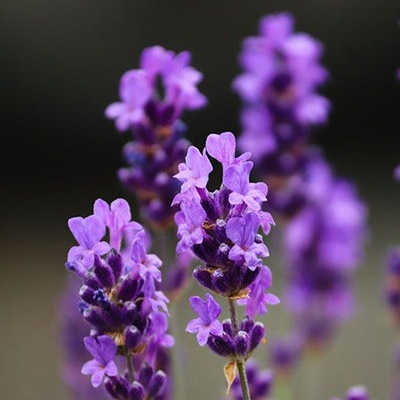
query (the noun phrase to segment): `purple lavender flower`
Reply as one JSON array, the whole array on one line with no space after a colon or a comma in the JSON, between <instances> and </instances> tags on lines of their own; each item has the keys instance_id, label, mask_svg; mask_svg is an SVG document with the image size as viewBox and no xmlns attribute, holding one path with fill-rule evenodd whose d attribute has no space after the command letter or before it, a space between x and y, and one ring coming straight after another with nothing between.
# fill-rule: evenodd
<instances>
[{"instance_id":1,"label":"purple lavender flower","mask_svg":"<svg viewBox=\"0 0 400 400\"><path fill-rule=\"evenodd\" d=\"M220 306L211 295L207 293L206 298L205 302L199 296L192 296L190 299L190 303L193 309L195 310L199 317L190 321L186 327L186 331L192 333L197 333L197 340L200 346L204 346L207 342L208 338L211 334L218 336L222 334L223 330L222 325L218 319L218 318L222 311Z\"/></svg>"},{"instance_id":2,"label":"purple lavender flower","mask_svg":"<svg viewBox=\"0 0 400 400\"><path fill-rule=\"evenodd\" d=\"M200 151L192 147L186 159L189 164L180 165L181 172L192 170L192 154L206 166L201 174L207 178L200 186L195 183L188 188L182 186L182 192L176 196L174 202L180 205L181 211L176 214L179 242L177 248L180 252L190 250L206 264L197 268L195 272L195 278L204 286L227 297L243 296L244 292L256 278L262 266L262 259L268 255L268 250L258 232L261 226L265 233L269 233L270 227L273 222L271 215L260 208L266 200L267 188L265 184L249 183L249 175L253 164L247 160L248 155L235 158L234 152L236 145L234 137L231 133L225 132L220 136L213 134L207 139L208 146L201 155ZM206 154L210 150L213 157L221 162L225 171L221 188L217 191L210 193L205 186L211 167ZM186 174L177 173L177 177L185 182L189 182ZM236 201L235 196L242 196L245 200ZM265 291L270 286L263 286Z\"/></svg>"},{"instance_id":3,"label":"purple lavender flower","mask_svg":"<svg viewBox=\"0 0 400 400\"><path fill-rule=\"evenodd\" d=\"M174 200L174 204L179 204L181 209L176 215L179 242L176 250L191 252L204 263L194 271L194 276L201 285L228 299L231 318L221 324L218 319L222 309L212 296L207 293L205 301L196 296L190 299L192 307L197 313L199 317L189 322L186 331L197 334L197 339L200 346L207 345L215 354L229 359L224 370L228 382L233 383L236 367L239 372L243 393L249 398L250 392L246 378L245 363L259 344L263 341L265 329L262 323L253 321L255 314L267 312L266 304L275 304L279 301L275 296L266 294L272 281L270 272L267 266L263 265L263 258L269 255L268 250L259 231L261 227L265 234L269 233L273 220L271 215L261 208L266 201L267 187L264 183L250 183L249 178L253 163L248 161L250 154L235 157L236 142L233 134L226 132L220 135L211 134L207 139L203 153L192 147L186 159L186 164L181 164L177 176L184 184ZM207 153L222 164L223 175L220 189L210 193L206 187L212 167L207 157ZM246 306L247 315L239 322L236 313L235 300L242 300Z\"/></svg>"},{"instance_id":4,"label":"purple lavender flower","mask_svg":"<svg viewBox=\"0 0 400 400\"><path fill-rule=\"evenodd\" d=\"M68 225L79 245L80 246L73 246L68 253L68 262L72 264L73 263L79 267L83 267L85 269L92 267L94 262L94 256L96 255L100 256L105 254L110 250L110 246L105 242L99 242L104 237L106 230L104 223L95 215L85 218L78 217L72 218L68 221Z\"/></svg>"},{"instance_id":5,"label":"purple lavender flower","mask_svg":"<svg viewBox=\"0 0 400 400\"><path fill-rule=\"evenodd\" d=\"M176 54L159 46L155 46L146 49L142 52L139 69L128 71L122 76L120 84L120 100L108 106L105 112L107 118L113 119L119 131L133 130L134 141L127 143L123 152L129 167L120 169L118 173L121 183L138 198L143 217L157 227L164 229L172 224L177 207L171 207L172 198L180 191L180 182L172 176L178 172L178 165L183 159L189 145L183 137L186 127L180 120L181 114L187 109L197 109L206 105L206 98L196 89L203 76L190 65L190 53L184 52ZM157 87L160 81L163 93L159 93ZM192 174L198 172L195 165ZM191 180L196 179L192 175Z\"/></svg>"},{"instance_id":6,"label":"purple lavender flower","mask_svg":"<svg viewBox=\"0 0 400 400\"><path fill-rule=\"evenodd\" d=\"M308 338L308 343L322 345L332 337L336 326L342 320L350 315L353 307L353 297L350 285L350 277L352 272L361 260L362 254L362 247L366 237L366 209L364 204L360 201L354 188L350 183L336 178L331 172L323 185L324 191L315 192L315 196L288 224L285 231L284 244L284 249L287 259L287 273L288 277L287 302L288 306L297 317L304 333ZM309 177L309 188L314 186L312 173ZM320 178L316 173L317 182Z\"/></svg>"},{"instance_id":7,"label":"purple lavender flower","mask_svg":"<svg viewBox=\"0 0 400 400\"><path fill-rule=\"evenodd\" d=\"M233 82L233 87L244 101L244 107L241 114L242 134L239 140L239 145L242 150L251 152L259 173L270 185L269 208L289 216L304 202L301 184L297 175L302 175L305 167L313 157L313 153L305 145L310 136L312 126L326 122L330 106L328 100L316 93L317 88L326 81L328 74L319 61L322 54L322 45L307 34L293 32L293 18L290 14L282 13L264 17L260 22L260 36L245 39L239 61L245 71Z\"/></svg>"},{"instance_id":8,"label":"purple lavender flower","mask_svg":"<svg viewBox=\"0 0 400 400\"><path fill-rule=\"evenodd\" d=\"M174 176L182 182L183 182L181 192L185 192L192 187L205 188L207 184L209 174L212 170L212 166L204 150L202 155L196 147L192 146L188 150L185 160L187 162L179 164L179 173Z\"/></svg>"},{"instance_id":9,"label":"purple lavender flower","mask_svg":"<svg viewBox=\"0 0 400 400\"><path fill-rule=\"evenodd\" d=\"M255 238L260 225L260 219L258 215L253 212L246 213L243 218L237 217L231 218L226 225L226 236L235 244L230 250L228 255L229 259L235 262L239 262L244 258L250 270L254 270L263 263L259 257L263 258L269 255L268 249L264 243L259 243L255 242Z\"/></svg>"},{"instance_id":10,"label":"purple lavender flower","mask_svg":"<svg viewBox=\"0 0 400 400\"><path fill-rule=\"evenodd\" d=\"M94 359L85 363L82 367L81 373L85 375L91 375L91 382L94 387L99 387L103 380L104 376L112 377L118 375L118 369L114 361L116 354L117 347L113 339L106 335L98 336L97 339L90 337L84 337L84 343L86 348L94 358Z\"/></svg>"},{"instance_id":11,"label":"purple lavender flower","mask_svg":"<svg viewBox=\"0 0 400 400\"><path fill-rule=\"evenodd\" d=\"M161 395L166 386L166 375L156 369L162 349L174 345L173 338L168 334L167 307L168 300L158 287L161 276L159 269L161 262L156 255L147 254L146 245L146 235L142 226L135 222L130 222L130 211L125 200L119 199L109 205L102 200L97 200L94 209L96 214L85 219L73 218L69 224L80 245L87 251L91 251L92 263L87 263L85 268L70 268L71 260L66 266L84 280L79 292L81 300L79 306L84 319L91 325L90 336L85 338L85 346L94 358L82 366L82 373L91 375L92 386L99 387L104 378L104 386L113 399L129 398L143 398L154 399ZM97 244L105 234L105 223L113 248L104 242L108 251L95 251ZM121 373L117 359L126 357L127 370ZM137 380L142 370L140 366L146 365L147 377L145 381Z\"/></svg>"}]
</instances>

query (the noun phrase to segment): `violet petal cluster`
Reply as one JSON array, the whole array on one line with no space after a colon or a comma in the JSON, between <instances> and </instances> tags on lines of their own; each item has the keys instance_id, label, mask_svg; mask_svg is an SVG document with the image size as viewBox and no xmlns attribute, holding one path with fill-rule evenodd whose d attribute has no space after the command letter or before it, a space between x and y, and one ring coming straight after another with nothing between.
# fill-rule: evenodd
<instances>
[{"instance_id":1,"label":"violet petal cluster","mask_svg":"<svg viewBox=\"0 0 400 400\"><path fill-rule=\"evenodd\" d=\"M336 178L325 163L321 160L308 171L308 182L304 183L311 199L286 226L284 236L284 254L286 255L288 283L287 294L287 305L296 316L305 336L305 341L319 346L328 341L333 334L338 323L351 314L353 306L353 297L351 287L351 275L361 260L363 253L363 245L367 236L366 223L366 208L359 198L355 189L349 182Z\"/></svg>"},{"instance_id":2,"label":"violet petal cluster","mask_svg":"<svg viewBox=\"0 0 400 400\"><path fill-rule=\"evenodd\" d=\"M74 272L82 279L83 283L79 291L80 298L79 307L84 319L91 325L90 336L84 337L84 345L93 358L82 366L82 374L91 375L92 386L99 387L104 381L107 392L115 399L154 399L162 395L167 382L165 373L157 368L163 348L173 346L174 340L168 333L168 299L158 288L161 277L160 271L161 261L156 255L147 253L146 242L146 233L141 225L132 221L129 206L125 200L117 199L109 205L104 201L99 199L94 203L94 214L86 218L77 217L69 219L68 224L79 245L72 248L68 254L67 269ZM131 366L125 371L118 367L120 358L125 358ZM103 241L107 230L109 241ZM132 376L131 368L135 372Z\"/></svg>"},{"instance_id":3,"label":"violet petal cluster","mask_svg":"<svg viewBox=\"0 0 400 400\"><path fill-rule=\"evenodd\" d=\"M193 146L189 148L186 158L186 162L179 165L179 172L176 176L182 183L181 193L175 197L174 204L180 204L180 209L175 218L178 228L178 252L190 251L204 263L194 271L194 276L201 285L225 297L234 297L243 295L257 278L261 271L267 271L268 279L263 281L264 292L270 285L272 280L268 267L264 266L262 259L268 255L268 251L259 232L260 228L267 235L274 222L270 214L262 210L262 205L266 201L267 187L264 183L249 183L249 174L253 166L248 154L235 158L236 143L234 135L228 131L220 135L212 134L208 137L205 149L201 152ZM207 186L209 175L213 169L207 153L222 164L223 172L222 184L219 190L209 192Z\"/></svg>"},{"instance_id":4,"label":"violet petal cluster","mask_svg":"<svg viewBox=\"0 0 400 400\"><path fill-rule=\"evenodd\" d=\"M118 175L123 185L137 197L144 219L159 227L170 226L177 208L171 206L171 201L179 190L180 184L173 176L177 171L177 166L183 159L189 145L183 137L186 129L180 118L183 111L197 109L206 105L206 98L196 89L203 75L190 65L191 57L189 52L174 53L159 46L155 46L143 50L140 60L140 68L128 71L122 76L120 84L120 101L110 104L105 111L107 118L115 120L116 128L120 131L132 130L134 140L126 144L123 153L129 166L119 170ZM158 92L160 85L162 93Z\"/></svg>"},{"instance_id":5,"label":"violet petal cluster","mask_svg":"<svg viewBox=\"0 0 400 400\"><path fill-rule=\"evenodd\" d=\"M262 18L259 27L259 36L247 38L244 42L239 61L244 72L234 80L233 87L244 102L244 107L241 113L242 134L239 140L239 146L242 150L251 152L260 174L264 176L270 187L269 205L271 209L285 213L291 213L302 203L297 176L312 157L312 151L305 146L310 137L311 127L327 122L330 105L328 100L317 93L318 87L327 80L328 74L325 68L319 63L324 49L321 43L306 33L294 33L294 20L290 14L280 13Z\"/></svg>"},{"instance_id":6,"label":"violet petal cluster","mask_svg":"<svg viewBox=\"0 0 400 400\"><path fill-rule=\"evenodd\" d=\"M187 331L197 334L197 339L200 346L208 345L210 349L219 355L234 360L246 360L263 339L265 332L263 324L253 321L255 315L266 313L268 304L275 304L279 302L276 296L266 292L272 284L272 276L268 267L263 264L263 258L270 255L259 231L268 234L274 222L270 214L262 209L266 201L267 187L264 183L253 183L248 180L254 164L249 160L250 154L246 153L238 157L235 156L236 144L234 135L228 131L219 135L215 134L209 135L206 141L206 148L202 151L190 146L184 163L179 165L179 173L175 176L182 182L181 193L176 196L174 203L179 204L180 209L175 218L178 228L178 252L192 252L203 264L194 270L194 278L204 287L232 301L240 300L241 304L245 306L246 317L236 326L234 321L228 320L221 323L218 318L222 310L220 306L211 295L207 293L205 301L196 296L191 298L191 305L199 317L188 323ZM222 183L219 189L211 192L207 188L209 176L213 168L208 155L220 163L222 167Z\"/></svg>"}]
</instances>

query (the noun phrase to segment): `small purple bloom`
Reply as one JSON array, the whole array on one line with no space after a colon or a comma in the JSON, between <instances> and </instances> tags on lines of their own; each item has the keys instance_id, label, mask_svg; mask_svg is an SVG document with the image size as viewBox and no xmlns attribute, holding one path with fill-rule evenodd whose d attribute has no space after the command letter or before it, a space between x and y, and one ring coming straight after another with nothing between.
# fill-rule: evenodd
<instances>
[{"instance_id":1,"label":"small purple bloom","mask_svg":"<svg viewBox=\"0 0 400 400\"><path fill-rule=\"evenodd\" d=\"M185 251L190 248L195 244L202 243L204 237L202 225L206 217L206 213L195 198L181 203L181 211L176 214L176 221L178 225L178 236L180 240L177 247L177 252L180 253Z\"/></svg>"},{"instance_id":2,"label":"small purple bloom","mask_svg":"<svg viewBox=\"0 0 400 400\"><path fill-rule=\"evenodd\" d=\"M110 235L110 243L111 247L119 251L121 246L121 242L124 234L125 229L136 230L142 230L141 225L135 222L131 222L131 214L129 205L127 201L123 199L115 199L110 205L102 199L97 199L94 204L94 215L98 216L109 229Z\"/></svg>"},{"instance_id":3,"label":"small purple bloom","mask_svg":"<svg viewBox=\"0 0 400 400\"><path fill-rule=\"evenodd\" d=\"M147 254L145 245L143 235L139 234L132 240L131 254L131 258L134 263L134 268L137 268L142 279L146 280L148 273L151 277L151 278L159 282L161 281L161 271L158 269L162 266L162 262L157 255L151 254Z\"/></svg>"},{"instance_id":4,"label":"small purple bloom","mask_svg":"<svg viewBox=\"0 0 400 400\"><path fill-rule=\"evenodd\" d=\"M104 236L106 232L106 227L99 217L93 215L86 218L78 217L69 219L68 225L72 233L80 246L73 246L68 253L68 262L79 262L83 267L87 269L93 266L95 254L100 256L110 252L110 246L105 242L99 242Z\"/></svg>"},{"instance_id":5,"label":"small purple bloom","mask_svg":"<svg viewBox=\"0 0 400 400\"><path fill-rule=\"evenodd\" d=\"M116 354L117 347L113 339L106 335L102 335L96 339L92 337L84 337L84 343L86 348L94 358L94 359L85 363L82 368L81 372L85 375L91 375L91 382L94 388L100 386L104 376L114 376L118 375L118 369L114 361L114 358Z\"/></svg>"},{"instance_id":6,"label":"small purple bloom","mask_svg":"<svg viewBox=\"0 0 400 400\"><path fill-rule=\"evenodd\" d=\"M249 209L256 211L260 210L262 202L266 201L267 187L264 183L260 183L251 185L249 182L249 176L254 164L249 161L228 167L224 175L223 184L233 192L229 196L229 202L233 205L239 205L245 203Z\"/></svg>"},{"instance_id":7,"label":"small purple bloom","mask_svg":"<svg viewBox=\"0 0 400 400\"><path fill-rule=\"evenodd\" d=\"M121 78L120 93L121 102L114 102L107 107L105 114L107 118L116 120L116 126L119 131L125 131L142 120L144 116L144 106L151 97L153 89L150 83L146 72L141 70L132 70L125 73Z\"/></svg>"},{"instance_id":8,"label":"small purple bloom","mask_svg":"<svg viewBox=\"0 0 400 400\"><path fill-rule=\"evenodd\" d=\"M186 163L179 164L179 173L174 176L182 182L183 182L181 192L185 192L192 187L205 188L207 184L208 180L209 174L213 169L211 163L208 158L204 150L202 155L196 147L192 146L188 150L187 155L185 159Z\"/></svg>"},{"instance_id":9,"label":"small purple bloom","mask_svg":"<svg viewBox=\"0 0 400 400\"><path fill-rule=\"evenodd\" d=\"M226 233L228 237L234 244L229 253L229 259L235 261L239 261L244 258L250 270L253 270L262 263L259 257L267 257L269 254L267 247L262 243L255 243L255 239L260 223L260 219L258 215L252 212L250 212L241 217L230 218L226 226Z\"/></svg>"},{"instance_id":10,"label":"small purple bloom","mask_svg":"<svg viewBox=\"0 0 400 400\"><path fill-rule=\"evenodd\" d=\"M206 144L206 149L209 155L221 163L224 171L230 166L234 164L239 164L243 162L248 160L252 155L248 152L243 154L237 158L235 158L236 144L236 140L234 136L231 132L225 132L218 135L216 134L211 134L207 137Z\"/></svg>"},{"instance_id":11,"label":"small purple bloom","mask_svg":"<svg viewBox=\"0 0 400 400\"><path fill-rule=\"evenodd\" d=\"M269 289L272 283L272 276L271 272L268 267L262 266L258 275L256 279L250 286L250 293L248 298L239 300L239 304L246 306L246 314L253 318L257 315L262 315L266 314L268 310L267 305L275 305L280 303L279 298L275 295L271 293L267 293L266 290Z\"/></svg>"},{"instance_id":12,"label":"small purple bloom","mask_svg":"<svg viewBox=\"0 0 400 400\"><path fill-rule=\"evenodd\" d=\"M223 328L218 318L222 311L220 306L211 295L207 293L205 301L197 296L192 296L190 299L190 303L193 309L195 310L199 317L190 321L187 326L185 331L192 333L197 333L197 340L199 345L203 346L207 343L208 337L212 334L218 336L222 334Z\"/></svg>"}]
</instances>

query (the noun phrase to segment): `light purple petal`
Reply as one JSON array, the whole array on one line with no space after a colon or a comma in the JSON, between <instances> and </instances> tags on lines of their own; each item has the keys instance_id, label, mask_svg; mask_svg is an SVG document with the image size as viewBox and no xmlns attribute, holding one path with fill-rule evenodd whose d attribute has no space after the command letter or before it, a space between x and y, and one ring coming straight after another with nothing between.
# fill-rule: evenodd
<instances>
[{"instance_id":1,"label":"light purple petal","mask_svg":"<svg viewBox=\"0 0 400 400\"><path fill-rule=\"evenodd\" d=\"M87 362L83 365L81 369L81 373L84 375L92 375L97 369L101 368L101 364L96 360L95 359Z\"/></svg>"},{"instance_id":2,"label":"light purple petal","mask_svg":"<svg viewBox=\"0 0 400 400\"><path fill-rule=\"evenodd\" d=\"M114 361L110 361L107 365L105 369L105 374L108 376L117 376L118 374L118 370L117 366Z\"/></svg>"},{"instance_id":3,"label":"light purple petal","mask_svg":"<svg viewBox=\"0 0 400 400\"><path fill-rule=\"evenodd\" d=\"M101 368L97 368L93 373L91 377L91 382L92 386L96 388L100 386L104 377L105 373L105 369Z\"/></svg>"},{"instance_id":4,"label":"light purple petal","mask_svg":"<svg viewBox=\"0 0 400 400\"><path fill-rule=\"evenodd\" d=\"M207 138L206 143L206 147L207 151L212 157L221 162L225 169L234 162L235 158L236 141L234 135L230 132L225 132L219 135L215 134L210 134Z\"/></svg>"},{"instance_id":5,"label":"light purple petal","mask_svg":"<svg viewBox=\"0 0 400 400\"><path fill-rule=\"evenodd\" d=\"M197 340L199 345L203 347L204 346L206 345L210 332L210 328L208 327L202 327L197 334Z\"/></svg>"},{"instance_id":6,"label":"light purple petal","mask_svg":"<svg viewBox=\"0 0 400 400\"><path fill-rule=\"evenodd\" d=\"M199 318L197 318L192 320L187 324L186 331L190 333L197 333L201 328L204 325L201 319Z\"/></svg>"}]
</instances>

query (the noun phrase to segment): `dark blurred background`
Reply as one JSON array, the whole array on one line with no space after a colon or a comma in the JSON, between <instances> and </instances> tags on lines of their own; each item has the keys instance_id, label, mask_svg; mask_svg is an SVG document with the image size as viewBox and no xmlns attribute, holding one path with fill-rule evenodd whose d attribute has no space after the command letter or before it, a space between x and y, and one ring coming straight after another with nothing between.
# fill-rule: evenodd
<instances>
[{"instance_id":1,"label":"dark blurred background","mask_svg":"<svg viewBox=\"0 0 400 400\"><path fill-rule=\"evenodd\" d=\"M232 80L238 73L237 56L243 37L256 34L260 16L278 11L291 11L297 19L297 30L309 33L324 42L326 51L323 61L331 73L330 83L322 90L334 104L330 124L316 132L316 139L339 174L355 180L370 209L371 234L363 268L357 275L357 289L361 298L361 305L356 317L343 328L336 344L324 357L318 398L325 399L332 395L342 395L347 386L361 382L370 387L374 399L389 399L391 371L391 349L396 333L385 317L385 309L381 300L382 261L386 245L400 242L400 218L397 207L400 202L400 188L392 179L393 168L400 162L399 142L400 122L400 85L395 79L395 72L400 66L399 0L283 0L279 1L255 0L180 1L130 0L0 0L0 62L2 141L0 150L1 174L1 205L0 353L2 364L0 378L0 398L9 400L46 399L67 399L59 377L59 354L57 342L57 317L55 303L66 276L63 266L67 250L73 241L66 224L68 217L89 214L94 200L99 197L111 200L119 196L128 196L119 186L114 171L123 164L119 152L129 137L116 133L112 122L105 119L103 113L106 106L117 99L119 78L124 71L136 67L141 49L156 44L178 51L187 49L193 53L193 65L205 74L200 89L210 99L208 108L183 116L189 127L189 139L202 146L207 133L231 130L239 134L238 115L240 102L230 89ZM206 351L194 348L194 338L182 333L182 340L189 346L187 376L190 399L217 399L223 392L222 362ZM270 334L274 332L274 321L278 321L283 308L276 307L266 319ZM189 315L184 301L180 307L182 331Z\"/></svg>"}]
</instances>

